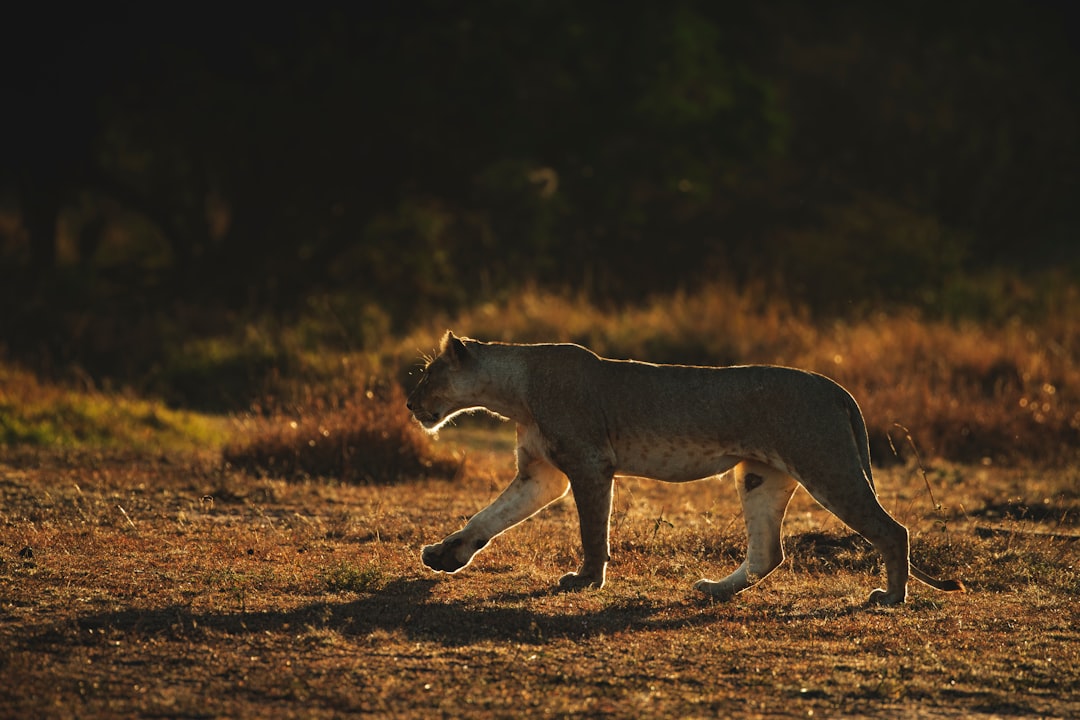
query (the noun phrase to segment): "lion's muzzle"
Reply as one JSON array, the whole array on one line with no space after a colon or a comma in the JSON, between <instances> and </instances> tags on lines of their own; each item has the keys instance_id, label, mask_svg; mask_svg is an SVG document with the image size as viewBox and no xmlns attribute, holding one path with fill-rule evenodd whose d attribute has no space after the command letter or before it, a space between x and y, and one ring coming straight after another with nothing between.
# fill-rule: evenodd
<instances>
[{"instance_id":1,"label":"lion's muzzle","mask_svg":"<svg viewBox=\"0 0 1080 720\"><path fill-rule=\"evenodd\" d=\"M424 427L430 429L438 425L442 418L441 413L423 408L420 403L410 398L406 404L407 409L411 412L414 418Z\"/></svg>"}]
</instances>

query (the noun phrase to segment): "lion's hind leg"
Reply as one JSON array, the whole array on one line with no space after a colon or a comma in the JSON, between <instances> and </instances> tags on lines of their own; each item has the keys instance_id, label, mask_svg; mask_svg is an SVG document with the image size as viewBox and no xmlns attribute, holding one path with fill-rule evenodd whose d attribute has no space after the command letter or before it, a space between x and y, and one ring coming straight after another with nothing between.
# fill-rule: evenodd
<instances>
[{"instance_id":1,"label":"lion's hind leg","mask_svg":"<svg viewBox=\"0 0 1080 720\"><path fill-rule=\"evenodd\" d=\"M821 483L819 476L805 476L801 478L803 486L820 504L835 515L849 527L870 542L881 555L885 564L887 579L887 589L874 589L869 598L869 604L893 605L905 602L909 571L909 531L891 516L882 506L871 485L863 475L861 468L854 468L849 475L851 482Z\"/></svg>"},{"instance_id":2,"label":"lion's hind leg","mask_svg":"<svg viewBox=\"0 0 1080 720\"><path fill-rule=\"evenodd\" d=\"M781 528L788 504L797 486L796 481L786 473L761 463L747 460L742 462L733 470L743 508L748 544L746 559L733 573L719 581L701 580L694 585L696 589L708 595L719 598L727 598L757 583L782 563L784 554L781 537Z\"/></svg>"}]
</instances>

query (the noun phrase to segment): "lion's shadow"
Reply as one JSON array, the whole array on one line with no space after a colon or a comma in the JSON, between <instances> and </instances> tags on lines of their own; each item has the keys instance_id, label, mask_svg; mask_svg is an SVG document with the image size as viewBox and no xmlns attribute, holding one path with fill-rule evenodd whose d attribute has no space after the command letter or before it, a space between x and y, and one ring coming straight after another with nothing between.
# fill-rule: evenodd
<instances>
[{"instance_id":1,"label":"lion's shadow","mask_svg":"<svg viewBox=\"0 0 1080 720\"><path fill-rule=\"evenodd\" d=\"M411 639L456 647L487 640L510 642L541 642L562 638L581 639L626 630L688 627L717 621L715 615L693 606L678 607L646 601L618 601L599 609L546 613L536 611L531 601L552 593L544 591L469 600L434 598L431 591L443 580L408 578L392 581L378 591L366 593L351 601L319 600L287 610L227 611L192 612L190 606L174 605L151 609L134 608L81 615L73 620L41 623L23 635L27 647L44 647L98 642L114 634L151 638L195 639L209 632L238 636L291 631L298 635L315 630L327 629L349 636L366 636L379 631L404 634ZM72 622L79 631L73 634Z\"/></svg>"},{"instance_id":2,"label":"lion's shadow","mask_svg":"<svg viewBox=\"0 0 1080 720\"><path fill-rule=\"evenodd\" d=\"M379 631L403 634L410 639L456 647L483 641L538 643L560 639L582 640L623 631L680 629L722 622L706 600L672 604L641 599L629 601L617 598L600 609L542 612L535 610L535 600L554 594L547 590L464 600L433 597L432 589L445 580L426 578L402 578L350 601L319 600L287 610L227 611L192 612L190 606L176 605L152 609L135 608L84 615L61 622L42 623L22 636L27 648L42 648L94 643L117 634L136 637L198 640L209 632L235 636L290 632L301 638L305 632L328 630L347 636L365 637ZM840 614L860 612L859 607L851 607ZM818 613L796 613L807 619ZM837 614L835 607L826 614ZM79 632L72 633L72 622Z\"/></svg>"}]
</instances>

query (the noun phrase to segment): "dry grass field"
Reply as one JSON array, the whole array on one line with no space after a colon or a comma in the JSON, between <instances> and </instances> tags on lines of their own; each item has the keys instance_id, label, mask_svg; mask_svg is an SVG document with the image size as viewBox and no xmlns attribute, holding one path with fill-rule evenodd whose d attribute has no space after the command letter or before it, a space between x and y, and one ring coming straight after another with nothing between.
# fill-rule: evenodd
<instances>
[{"instance_id":1,"label":"dry grass field","mask_svg":"<svg viewBox=\"0 0 1080 720\"><path fill-rule=\"evenodd\" d=\"M930 571L963 578L970 592L946 596L914 583L907 606L865 608L865 597L882 579L877 556L800 491L789 512L785 539L790 559L761 585L723 604L700 599L689 587L698 577L731 571L745 547L734 487L714 481L675 486L628 479L618 481L609 584L599 591L555 595L554 580L577 561L576 516L566 500L496 540L459 576L433 575L419 565L419 548L452 530L490 499L512 470L506 456L472 448L458 479L418 479L393 486L259 478L225 468L215 459L105 455L19 455L0 464L0 674L0 715L7 717L334 717L352 713L385 716L502 716L579 714L616 717L808 716L955 717L960 715L1074 717L1080 714L1080 583L1076 471L1039 472L949 466L929 472L943 512L934 511L914 467L899 466L879 474L884 503L913 530L913 556Z\"/></svg>"},{"instance_id":2,"label":"dry grass field","mask_svg":"<svg viewBox=\"0 0 1080 720\"><path fill-rule=\"evenodd\" d=\"M914 561L935 575L962 578L969 592L945 595L912 581L906 606L865 607L868 592L884 580L877 554L799 490L784 529L789 560L761 584L723 604L696 596L691 583L731 572L746 547L735 487L715 480L675 486L629 478L617 480L608 586L599 591L554 594L555 581L578 561L577 522L571 499L564 500L496 540L457 576L435 575L419 565L419 548L458 528L498 492L513 474L512 427L472 419L445 429L436 443L409 423L394 383L365 385L349 396L308 389L307 400L229 420L179 413L148 400L52 385L13 367L0 373L0 717L517 717L528 715L628 717L1080 717L1080 470L1069 451L1080 416L1076 331L1063 316L1040 325L954 326L897 315L829 327L752 302L723 315L708 300L681 297L662 309L645 306L599 326L575 303L539 310L527 295L503 309L432 321L478 337L524 339L579 339L613 355L694 361L728 354L731 361L768 360L826 369L854 390L876 435L877 485L884 505L911 529ZM389 342L366 366L402 378L438 331L425 327ZM891 463L883 437L897 420L909 427L923 456L920 468L903 436ZM721 330L697 334L703 322Z\"/></svg>"}]
</instances>

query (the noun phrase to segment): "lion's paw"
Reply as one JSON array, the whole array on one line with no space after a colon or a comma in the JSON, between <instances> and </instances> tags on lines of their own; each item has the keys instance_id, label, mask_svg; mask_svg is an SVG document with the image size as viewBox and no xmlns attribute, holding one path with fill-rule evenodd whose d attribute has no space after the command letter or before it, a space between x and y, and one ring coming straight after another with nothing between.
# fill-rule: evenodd
<instances>
[{"instance_id":1,"label":"lion's paw","mask_svg":"<svg viewBox=\"0 0 1080 720\"><path fill-rule=\"evenodd\" d=\"M457 556L457 551L461 545L461 540L457 539L426 546L422 550L422 562L430 569L441 572L453 573L465 566L469 560L462 561Z\"/></svg>"},{"instance_id":2,"label":"lion's paw","mask_svg":"<svg viewBox=\"0 0 1080 720\"><path fill-rule=\"evenodd\" d=\"M882 605L887 606L892 605L896 605L904 603L906 598L906 593L891 593L879 588L872 591L867 603L869 605Z\"/></svg>"},{"instance_id":3,"label":"lion's paw","mask_svg":"<svg viewBox=\"0 0 1080 720\"><path fill-rule=\"evenodd\" d=\"M604 585L604 580L603 576L597 576L589 574L583 574L575 572L571 572L562 576L559 581L558 587L560 591L565 592L577 591L588 588L600 588Z\"/></svg>"},{"instance_id":4,"label":"lion's paw","mask_svg":"<svg viewBox=\"0 0 1080 720\"><path fill-rule=\"evenodd\" d=\"M737 591L730 584L702 579L694 584L694 589L716 600L727 600L733 598Z\"/></svg>"}]
</instances>

